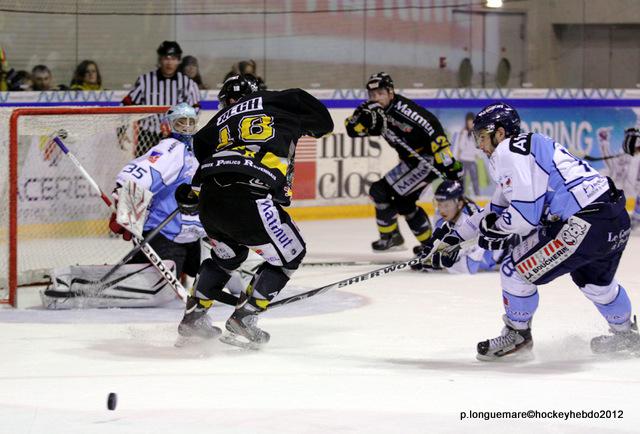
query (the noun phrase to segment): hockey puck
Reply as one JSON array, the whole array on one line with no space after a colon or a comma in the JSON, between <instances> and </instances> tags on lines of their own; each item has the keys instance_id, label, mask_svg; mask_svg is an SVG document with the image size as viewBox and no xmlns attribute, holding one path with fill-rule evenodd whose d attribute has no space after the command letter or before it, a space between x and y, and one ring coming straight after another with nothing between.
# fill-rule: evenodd
<instances>
[{"instance_id":1,"label":"hockey puck","mask_svg":"<svg viewBox=\"0 0 640 434\"><path fill-rule=\"evenodd\" d=\"M107 401L107 408L110 410L115 410L117 403L117 397L116 393L109 393Z\"/></svg>"}]
</instances>

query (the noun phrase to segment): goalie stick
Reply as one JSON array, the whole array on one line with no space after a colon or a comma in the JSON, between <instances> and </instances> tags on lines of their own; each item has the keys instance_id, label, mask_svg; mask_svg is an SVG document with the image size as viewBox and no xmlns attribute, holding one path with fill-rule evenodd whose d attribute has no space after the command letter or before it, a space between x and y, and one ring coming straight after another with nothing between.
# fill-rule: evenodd
<instances>
[{"instance_id":1,"label":"goalie stick","mask_svg":"<svg viewBox=\"0 0 640 434\"><path fill-rule=\"evenodd\" d=\"M173 273L164 264L162 260L152 247L147 244L142 244L141 250L170 286L182 301L186 302L188 296L188 292ZM72 154L59 137L55 137L53 140L69 158L95 190L101 197L103 201L109 208L114 209L113 204L109 197L103 192L99 186L78 160L73 153ZM217 296L217 300L225 304L234 305L237 301L237 297L227 293L222 292ZM135 236L132 240L137 245L141 243Z\"/></svg>"}]
</instances>

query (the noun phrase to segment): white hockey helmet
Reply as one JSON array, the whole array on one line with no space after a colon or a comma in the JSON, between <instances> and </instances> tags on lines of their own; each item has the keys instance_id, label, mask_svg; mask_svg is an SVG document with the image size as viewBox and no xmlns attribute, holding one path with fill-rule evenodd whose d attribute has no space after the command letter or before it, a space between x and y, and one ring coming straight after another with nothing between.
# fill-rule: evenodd
<instances>
[{"instance_id":1,"label":"white hockey helmet","mask_svg":"<svg viewBox=\"0 0 640 434\"><path fill-rule=\"evenodd\" d=\"M192 135L195 133L198 119L198 116L194 108L190 105L184 102L170 107L166 114L167 120L172 132L183 135Z\"/></svg>"}]
</instances>

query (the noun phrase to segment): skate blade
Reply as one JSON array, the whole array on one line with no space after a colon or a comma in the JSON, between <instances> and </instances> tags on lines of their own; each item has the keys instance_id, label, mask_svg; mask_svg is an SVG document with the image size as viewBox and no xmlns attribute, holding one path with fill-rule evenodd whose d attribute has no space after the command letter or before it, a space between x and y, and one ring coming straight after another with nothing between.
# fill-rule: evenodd
<instances>
[{"instance_id":1,"label":"skate blade","mask_svg":"<svg viewBox=\"0 0 640 434\"><path fill-rule=\"evenodd\" d=\"M519 348L512 350L511 351L499 356L493 355L482 355L478 353L476 355L476 359L480 361L487 362L505 362L509 363L516 362L526 362L531 361L535 359L534 353L532 352L533 342L531 343Z\"/></svg>"},{"instance_id":2,"label":"skate blade","mask_svg":"<svg viewBox=\"0 0 640 434\"><path fill-rule=\"evenodd\" d=\"M211 342L215 340L215 338L219 336L221 332L218 335L209 337L193 336L185 336L179 335L174 344L175 347L178 348L189 346L194 346L202 344L207 342Z\"/></svg>"},{"instance_id":3,"label":"skate blade","mask_svg":"<svg viewBox=\"0 0 640 434\"><path fill-rule=\"evenodd\" d=\"M249 341L237 334L230 332L226 332L218 339L223 343L234 346L249 350L257 350L262 346L258 343Z\"/></svg>"}]
</instances>

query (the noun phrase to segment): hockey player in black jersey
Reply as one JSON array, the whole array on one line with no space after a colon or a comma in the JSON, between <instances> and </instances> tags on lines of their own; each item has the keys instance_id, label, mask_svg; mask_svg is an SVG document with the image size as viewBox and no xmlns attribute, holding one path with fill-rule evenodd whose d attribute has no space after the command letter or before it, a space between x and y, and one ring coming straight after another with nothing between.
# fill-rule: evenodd
<instances>
[{"instance_id":1,"label":"hockey player in black jersey","mask_svg":"<svg viewBox=\"0 0 640 434\"><path fill-rule=\"evenodd\" d=\"M199 208L200 219L212 243L212 258L204 261L179 329L180 336L216 337L221 331L211 324L206 312L229 279L231 271L239 267L251 248L265 259L240 299L235 310L226 323L227 334L221 338L222 342L250 348L268 342L270 335L256 326L257 316L282 289L305 256L305 242L291 218L284 209L291 202L295 152L298 139L304 135L320 137L333 131L333 123L328 111L320 101L301 89L291 89L280 91L259 91L255 79L250 76L233 76L226 80L219 94L221 109L194 137L194 150L200 166L192 187L184 186L176 195L183 207ZM198 189L200 185L199 202L191 188Z\"/></svg>"},{"instance_id":2,"label":"hockey player in black jersey","mask_svg":"<svg viewBox=\"0 0 640 434\"><path fill-rule=\"evenodd\" d=\"M454 180L460 180L462 173L462 165L454 159L447 136L440 122L433 114L409 99L395 93L393 80L388 74L381 72L371 76L366 85L369 95L369 100L360 105L345 122L347 132L350 137L383 136L392 147L398 152L401 162L371 186L369 193L375 204L376 216L380 239L372 243L373 251L383 251L403 245L404 240L398 228L397 213L403 215L414 235L422 245L431 237L432 228L427 215L416 203L425 187L438 177Z\"/></svg>"}]
</instances>

